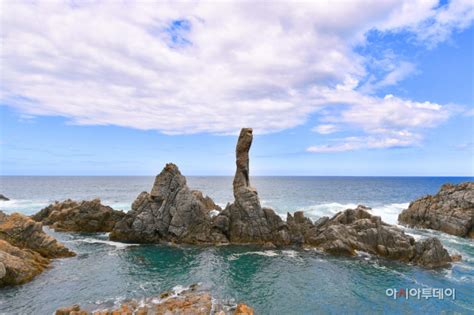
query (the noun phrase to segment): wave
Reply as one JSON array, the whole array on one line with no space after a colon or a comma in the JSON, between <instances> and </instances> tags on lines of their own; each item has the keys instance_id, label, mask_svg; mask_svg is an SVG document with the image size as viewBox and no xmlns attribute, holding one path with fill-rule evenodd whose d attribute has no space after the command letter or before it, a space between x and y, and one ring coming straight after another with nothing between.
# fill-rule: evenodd
<instances>
[{"instance_id":1,"label":"wave","mask_svg":"<svg viewBox=\"0 0 474 315\"><path fill-rule=\"evenodd\" d=\"M292 258L297 258L298 256L298 252L294 250L283 250L279 251L273 250L263 250L261 251L250 251L248 252L231 254L228 259L231 260L235 260L243 256L252 255L256 255L260 256L271 257L284 256Z\"/></svg>"},{"instance_id":2,"label":"wave","mask_svg":"<svg viewBox=\"0 0 474 315\"><path fill-rule=\"evenodd\" d=\"M122 249L133 246L140 246L140 244L135 244L116 242L107 240L103 240L94 238L84 238L82 239L77 239L65 242L79 242L91 244L103 244L115 247L118 249Z\"/></svg>"},{"instance_id":3,"label":"wave","mask_svg":"<svg viewBox=\"0 0 474 315\"><path fill-rule=\"evenodd\" d=\"M348 209L352 209L356 208L359 204L351 203L342 203L333 202L329 203L316 204L298 209L294 211L303 211L305 215L314 220L316 220L323 216L331 217L337 213L344 210ZM400 212L408 207L409 203L393 203L377 206L373 206L371 212L375 215L380 216L382 220L390 224L397 224L398 215ZM370 203L366 205L370 207Z\"/></svg>"},{"instance_id":4,"label":"wave","mask_svg":"<svg viewBox=\"0 0 474 315\"><path fill-rule=\"evenodd\" d=\"M0 201L0 210L4 211L7 213L19 212L26 215L30 215L34 214L51 203L49 200L40 200L16 199L12 199L7 201Z\"/></svg>"}]
</instances>

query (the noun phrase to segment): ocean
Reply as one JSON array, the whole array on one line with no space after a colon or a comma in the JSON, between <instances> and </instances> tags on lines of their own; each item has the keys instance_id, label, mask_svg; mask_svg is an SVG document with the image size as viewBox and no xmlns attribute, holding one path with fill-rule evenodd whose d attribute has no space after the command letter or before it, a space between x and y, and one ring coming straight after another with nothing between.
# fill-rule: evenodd
<instances>
[{"instance_id":1,"label":"ocean","mask_svg":"<svg viewBox=\"0 0 474 315\"><path fill-rule=\"evenodd\" d=\"M0 289L0 314L51 314L59 307L78 303L83 306L112 305L128 298L140 298L155 295L175 287L184 287L198 282L218 299L241 301L253 307L257 314L425 313L456 312L464 314L474 313L474 241L430 230L404 229L417 239L436 235L451 253L462 254L463 260L450 269L428 270L378 258L362 253L355 257L335 257L310 249L289 248L270 250L249 246L177 246L125 244L108 241L106 234L57 233L46 228L48 232L77 253L77 257L55 260L51 268L29 283L22 286ZM312 219L333 215L339 211L362 204L373 208L372 212L390 224L396 224L398 215L410 202L424 195L436 193L443 183L458 183L474 179L457 177L252 177L251 182L257 189L263 206L272 207L285 219L287 212L302 210ZM132 202L141 191L150 191L155 177L25 177L1 176L0 181L0 193L8 197L11 201L0 201L0 209L8 213L19 212L29 215L35 213L52 202L69 198L78 200L100 198L103 203L128 212ZM187 177L188 187L200 190L222 206L232 201L232 177ZM433 297L395 297L387 295L395 290L433 292L439 289L453 291L455 296Z\"/></svg>"}]
</instances>

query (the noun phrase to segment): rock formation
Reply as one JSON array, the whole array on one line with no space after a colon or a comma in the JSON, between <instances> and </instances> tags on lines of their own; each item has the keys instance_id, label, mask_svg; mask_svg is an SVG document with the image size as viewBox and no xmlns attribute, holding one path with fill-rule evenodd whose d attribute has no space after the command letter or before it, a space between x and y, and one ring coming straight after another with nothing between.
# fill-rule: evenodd
<instances>
[{"instance_id":1,"label":"rock formation","mask_svg":"<svg viewBox=\"0 0 474 315\"><path fill-rule=\"evenodd\" d=\"M25 283L43 271L49 265L50 259L55 258L75 256L76 255L52 237L43 232L41 223L36 222L25 216L17 213L8 215L0 211L0 287L8 285L13 285Z\"/></svg>"},{"instance_id":2,"label":"rock formation","mask_svg":"<svg viewBox=\"0 0 474 315\"><path fill-rule=\"evenodd\" d=\"M380 217L371 215L370 208L359 206L355 209L348 209L338 213L331 218L323 217L313 224L300 213L296 213L294 218L288 213L288 223L293 239L304 239L304 243L332 254L345 255L355 255L357 250L386 258L415 264L428 268L444 267L449 265L451 258L438 239L434 238L426 239L418 242L412 237L405 234L401 229L383 222Z\"/></svg>"},{"instance_id":3,"label":"rock formation","mask_svg":"<svg viewBox=\"0 0 474 315\"><path fill-rule=\"evenodd\" d=\"M190 190L186 183L186 179L180 172L176 165L169 163L156 178L151 193L142 192L133 203L131 211L120 221L116 224L110 235L110 240L129 242L152 243L160 242L201 243L210 243L227 242L226 236L213 229L210 213L211 208L219 209L209 197L203 197L202 193Z\"/></svg>"},{"instance_id":4,"label":"rock formation","mask_svg":"<svg viewBox=\"0 0 474 315\"><path fill-rule=\"evenodd\" d=\"M233 243L258 243L262 244L270 242L276 244L289 244L290 240L286 223L271 209L267 208L262 208L259 199L257 192L250 184L249 175L249 152L253 138L252 129L248 128L243 128L238 139L236 150L236 172L233 183L234 203L230 204L215 218L214 227L224 234Z\"/></svg>"},{"instance_id":5,"label":"rock formation","mask_svg":"<svg viewBox=\"0 0 474 315\"><path fill-rule=\"evenodd\" d=\"M115 210L108 206L102 205L100 199L96 199L88 201L77 202L69 199L62 202L56 202L41 210L31 218L35 220L49 226L57 231L84 232L110 232L113 228L115 224L125 216L124 212Z\"/></svg>"},{"instance_id":6,"label":"rock formation","mask_svg":"<svg viewBox=\"0 0 474 315\"><path fill-rule=\"evenodd\" d=\"M141 301L135 300L126 301L114 309L99 308L91 311L82 309L78 304L58 309L55 314L58 315L87 315L91 314L96 315L115 314L130 315L134 314L138 315L155 314L174 314L178 315L195 314L206 315L210 314L215 315L254 315L253 309L245 304L241 304L235 305L222 302L213 298L209 292L199 290L198 285L193 285L189 288L181 292L171 291L163 293L159 296L147 298Z\"/></svg>"},{"instance_id":7,"label":"rock formation","mask_svg":"<svg viewBox=\"0 0 474 315\"><path fill-rule=\"evenodd\" d=\"M0 194L0 201L6 201L11 200L2 194Z\"/></svg>"},{"instance_id":8,"label":"rock formation","mask_svg":"<svg viewBox=\"0 0 474 315\"><path fill-rule=\"evenodd\" d=\"M474 182L466 182L458 185L444 184L435 196L430 195L423 197L411 203L408 208L401 213L398 218L400 223L410 227L425 228L437 230L450 234L462 237L474 238Z\"/></svg>"},{"instance_id":9,"label":"rock formation","mask_svg":"<svg viewBox=\"0 0 474 315\"><path fill-rule=\"evenodd\" d=\"M368 208L360 206L356 209L349 209L337 214L332 218L324 217L314 223L301 212L297 212L293 215L288 214L286 223L271 209L262 207L256 190L250 185L249 174L249 152L252 141L252 129L246 128L241 130L236 149L236 172L233 183L234 202L229 205L215 217L208 215L211 207L217 208L210 198L205 199L200 192L192 191L187 187L185 178L174 164L168 164L157 177L150 193L142 192L132 205L132 209L114 228L110 235L111 240L130 242L151 243L164 241L182 243L208 243L259 244L269 247L291 245L312 246L332 254L355 255L357 250L388 258L420 265L429 268L448 266L452 259L437 238L417 242L398 228L382 222L380 217L371 215Z\"/></svg>"}]
</instances>

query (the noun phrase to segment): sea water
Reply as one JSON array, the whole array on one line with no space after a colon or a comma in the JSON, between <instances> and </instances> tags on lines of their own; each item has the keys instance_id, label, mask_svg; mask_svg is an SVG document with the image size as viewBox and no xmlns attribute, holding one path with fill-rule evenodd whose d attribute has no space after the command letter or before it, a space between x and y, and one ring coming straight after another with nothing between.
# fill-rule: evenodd
<instances>
[{"instance_id":1,"label":"sea water","mask_svg":"<svg viewBox=\"0 0 474 315\"><path fill-rule=\"evenodd\" d=\"M452 254L462 254L463 260L449 269L428 270L359 253L358 257L335 257L310 249L291 248L268 250L251 246L174 246L125 244L108 241L106 234L57 233L46 228L47 231L77 253L77 257L54 260L52 267L29 283L21 286L0 289L0 314L51 314L59 307L78 303L84 306L113 305L125 299L149 297L170 289L184 287L197 282L219 299L241 301L253 306L257 314L392 313L425 313L456 312L464 314L474 313L474 245L473 241L430 230L404 229L417 239L436 235ZM372 212L388 223L396 224L398 215L414 199L437 192L442 184L470 181L474 178L422 177L257 177L250 180L257 189L263 206L273 207L284 219L287 212L302 210L314 220L322 216L331 216L339 211L362 204L372 207ZM17 211L29 215L56 200L101 198L102 202L116 209L128 211L132 202L141 191L150 191L154 177L4 177L0 178L0 192L12 200L0 202L0 208L8 213ZM188 177L188 186L210 196L222 206L232 201L232 177ZM399 297L387 296L388 289L426 291L454 289L455 297Z\"/></svg>"}]
</instances>

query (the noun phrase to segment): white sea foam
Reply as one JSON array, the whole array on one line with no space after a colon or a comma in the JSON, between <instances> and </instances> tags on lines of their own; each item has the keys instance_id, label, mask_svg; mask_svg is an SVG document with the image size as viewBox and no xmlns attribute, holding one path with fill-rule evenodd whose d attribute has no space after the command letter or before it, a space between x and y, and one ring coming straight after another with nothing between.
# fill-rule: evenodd
<instances>
[{"instance_id":1,"label":"white sea foam","mask_svg":"<svg viewBox=\"0 0 474 315\"><path fill-rule=\"evenodd\" d=\"M8 213L19 212L28 215L34 214L43 208L49 205L51 202L47 200L32 200L22 199L18 200L16 199L12 199L7 201L0 201L0 209Z\"/></svg>"},{"instance_id":2,"label":"white sea foam","mask_svg":"<svg viewBox=\"0 0 474 315\"><path fill-rule=\"evenodd\" d=\"M117 242L92 238L84 238L82 239L78 239L66 242L79 242L93 244L103 244L115 247L118 249L122 249L133 246L138 246L141 244L133 244Z\"/></svg>"},{"instance_id":3,"label":"white sea foam","mask_svg":"<svg viewBox=\"0 0 474 315\"><path fill-rule=\"evenodd\" d=\"M305 215L314 220L315 220L323 216L327 216L331 217L337 213L344 210L349 209L355 209L358 205L354 203L341 203L333 202L331 203L326 203L313 205L297 209L294 211L304 211ZM381 217L384 222L391 224L397 224L397 219L400 212L408 207L409 203L393 203L385 205L377 206L372 207L371 213ZM371 206L370 204L365 206Z\"/></svg>"},{"instance_id":4,"label":"white sea foam","mask_svg":"<svg viewBox=\"0 0 474 315\"><path fill-rule=\"evenodd\" d=\"M274 257L279 255L276 251L272 250L267 250L263 251L252 251L241 253L239 253L233 254L229 256L229 260L235 260L242 256L251 255L257 255L261 256Z\"/></svg>"}]
</instances>

